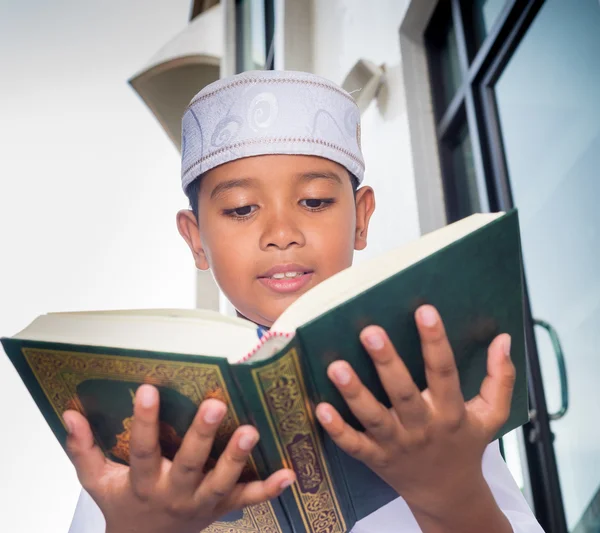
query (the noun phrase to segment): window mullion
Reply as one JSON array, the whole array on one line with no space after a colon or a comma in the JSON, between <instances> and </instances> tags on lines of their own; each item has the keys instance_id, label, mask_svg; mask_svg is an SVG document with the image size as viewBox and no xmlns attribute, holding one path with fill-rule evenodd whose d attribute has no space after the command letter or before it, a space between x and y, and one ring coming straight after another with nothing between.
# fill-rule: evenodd
<instances>
[{"instance_id":1,"label":"window mullion","mask_svg":"<svg viewBox=\"0 0 600 533\"><path fill-rule=\"evenodd\" d=\"M460 0L452 0L452 17L457 39L458 52L461 69L463 73L463 83L465 99L465 109L467 124L471 139L471 142L479 202L480 211L485 212L490 210L490 202L486 183L486 179L482 155L481 140L478 127L473 94L473 88L470 83L469 70L469 58Z\"/></svg>"},{"instance_id":2,"label":"window mullion","mask_svg":"<svg viewBox=\"0 0 600 533\"><path fill-rule=\"evenodd\" d=\"M275 0L264 0L265 32L265 49L266 53L265 70L273 70L275 63Z\"/></svg>"}]
</instances>

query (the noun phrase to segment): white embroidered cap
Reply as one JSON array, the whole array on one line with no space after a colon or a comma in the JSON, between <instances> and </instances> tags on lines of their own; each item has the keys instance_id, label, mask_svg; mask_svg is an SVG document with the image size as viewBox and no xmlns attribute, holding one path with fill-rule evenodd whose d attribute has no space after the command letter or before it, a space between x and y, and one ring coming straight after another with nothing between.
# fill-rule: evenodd
<instances>
[{"instance_id":1,"label":"white embroidered cap","mask_svg":"<svg viewBox=\"0 0 600 533\"><path fill-rule=\"evenodd\" d=\"M269 154L284 154L320 156L341 164L361 182L364 176L364 162L361 150L360 133L360 112L351 95L329 80L309 73L288 71L250 71L209 84L194 97L185 112L182 121L182 186L185 192L188 185L200 175L221 164L246 157Z\"/></svg>"}]
</instances>

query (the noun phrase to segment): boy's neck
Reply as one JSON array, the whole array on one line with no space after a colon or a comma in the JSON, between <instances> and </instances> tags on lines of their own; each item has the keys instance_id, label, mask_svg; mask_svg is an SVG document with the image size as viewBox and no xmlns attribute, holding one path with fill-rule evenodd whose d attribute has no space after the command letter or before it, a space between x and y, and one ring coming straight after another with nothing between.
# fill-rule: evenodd
<instances>
[{"instance_id":1,"label":"boy's neck","mask_svg":"<svg viewBox=\"0 0 600 533\"><path fill-rule=\"evenodd\" d=\"M245 320L255 323L256 326L266 331L270 330L270 327L255 322L249 319L236 310L236 316Z\"/></svg>"}]
</instances>

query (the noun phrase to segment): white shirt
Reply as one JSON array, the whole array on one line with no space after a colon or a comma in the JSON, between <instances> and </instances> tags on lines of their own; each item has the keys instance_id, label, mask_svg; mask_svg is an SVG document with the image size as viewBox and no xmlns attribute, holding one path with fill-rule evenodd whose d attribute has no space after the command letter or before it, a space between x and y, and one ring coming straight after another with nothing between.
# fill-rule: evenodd
<instances>
[{"instance_id":1,"label":"white shirt","mask_svg":"<svg viewBox=\"0 0 600 533\"><path fill-rule=\"evenodd\" d=\"M514 533L544 533L534 516L511 475L501 455L497 441L488 446L484 454L482 465L484 475L498 505L502 510L512 525ZM410 509L402 498L398 498L356 523L351 533L422 533ZM105 520L99 508L86 492L82 490L75 512L69 533L105 533Z\"/></svg>"}]
</instances>

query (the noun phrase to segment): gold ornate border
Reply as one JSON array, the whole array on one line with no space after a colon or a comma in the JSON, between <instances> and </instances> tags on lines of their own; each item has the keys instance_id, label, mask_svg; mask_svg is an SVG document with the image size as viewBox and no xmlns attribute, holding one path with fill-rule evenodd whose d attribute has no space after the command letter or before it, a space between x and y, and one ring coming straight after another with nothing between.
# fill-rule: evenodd
<instances>
[{"instance_id":1,"label":"gold ornate border","mask_svg":"<svg viewBox=\"0 0 600 533\"><path fill-rule=\"evenodd\" d=\"M293 348L275 362L253 370L252 374L280 454L286 467L293 467L297 475L297 482L291 488L307 532L314 533L345 533L346 525L333 487L321 444L317 436L315 424L300 366L296 349Z\"/></svg>"},{"instance_id":2,"label":"gold ornate border","mask_svg":"<svg viewBox=\"0 0 600 533\"><path fill-rule=\"evenodd\" d=\"M76 387L84 381L92 379L104 379L148 383L170 387L188 398L197 406L206 398L210 397L222 400L229 407L215 439L227 439L239 425L239 420L232 403L219 364L174 361L119 355L98 354L22 347L22 353L54 411L63 425L62 414L68 408L78 407L77 400ZM206 529L206 533L282 533L270 501L243 509L243 517L235 522L216 522ZM256 474L256 465L251 458L251 467Z\"/></svg>"},{"instance_id":3,"label":"gold ornate border","mask_svg":"<svg viewBox=\"0 0 600 533\"><path fill-rule=\"evenodd\" d=\"M282 533L270 503L269 501L242 509L243 514L242 518L233 522L215 522L200 533Z\"/></svg>"}]
</instances>

